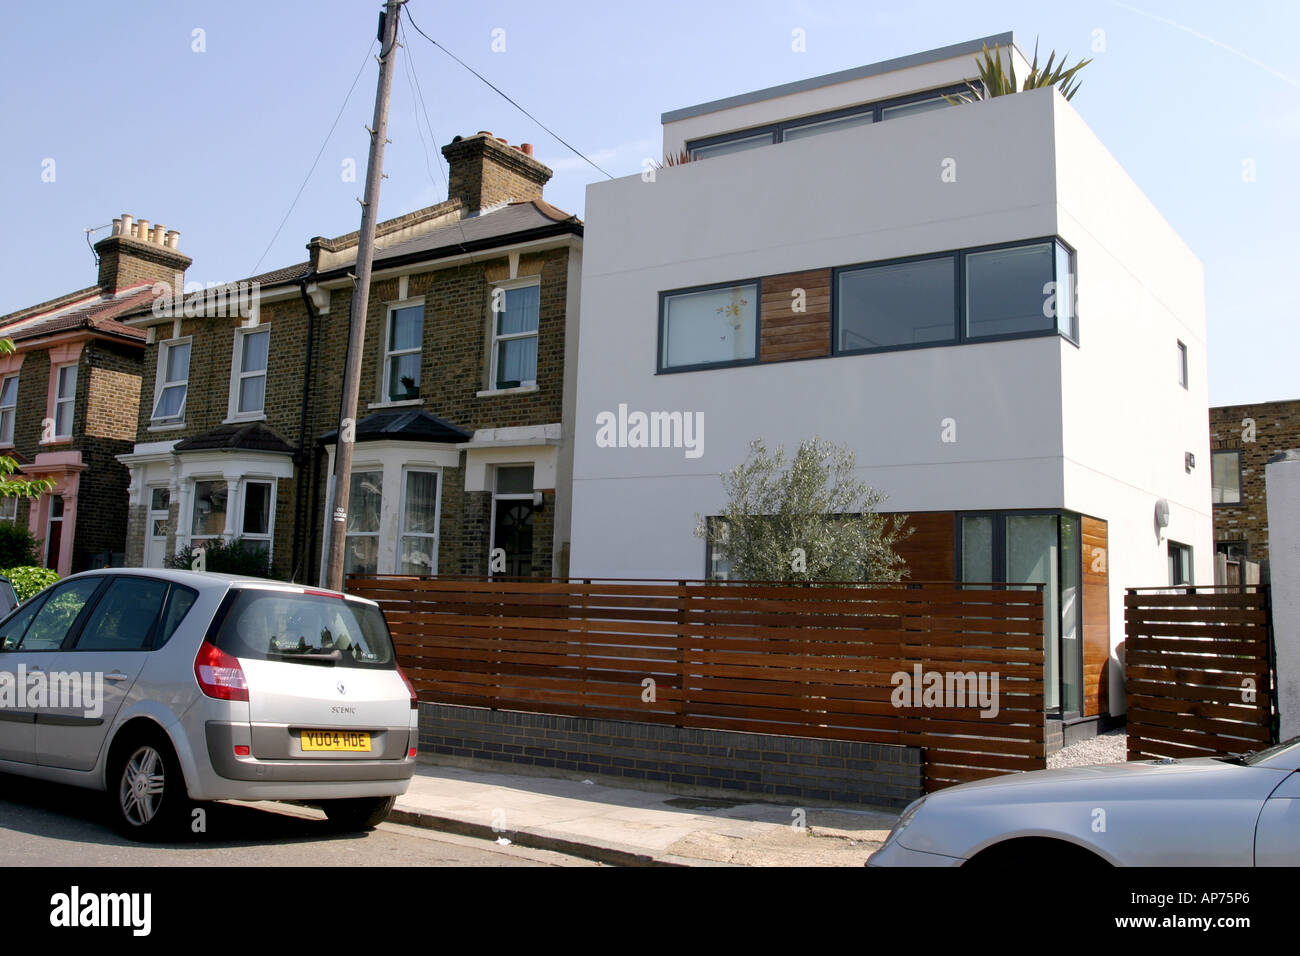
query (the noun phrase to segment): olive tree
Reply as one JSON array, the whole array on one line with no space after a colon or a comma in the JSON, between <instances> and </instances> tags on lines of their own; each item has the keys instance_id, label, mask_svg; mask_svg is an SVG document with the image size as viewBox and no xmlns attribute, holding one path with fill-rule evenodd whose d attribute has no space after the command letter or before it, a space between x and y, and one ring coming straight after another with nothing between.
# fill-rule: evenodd
<instances>
[{"instance_id":1,"label":"olive tree","mask_svg":"<svg viewBox=\"0 0 1300 956\"><path fill-rule=\"evenodd\" d=\"M803 441L789 461L783 446L771 452L761 438L751 442L746 460L720 477L728 500L718 519L697 516L696 535L709 541L713 549L732 564L731 576L741 580L794 581L890 581L907 576L907 568L893 547L913 532L904 528L906 515L882 516L876 511L886 497L855 476L855 456L852 449L815 437Z\"/></svg>"}]
</instances>

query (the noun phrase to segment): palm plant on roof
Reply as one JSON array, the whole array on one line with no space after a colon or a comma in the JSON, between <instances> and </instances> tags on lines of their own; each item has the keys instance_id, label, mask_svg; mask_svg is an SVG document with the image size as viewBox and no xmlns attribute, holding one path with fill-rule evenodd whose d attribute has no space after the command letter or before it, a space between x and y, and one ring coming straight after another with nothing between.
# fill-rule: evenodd
<instances>
[{"instance_id":1,"label":"palm plant on roof","mask_svg":"<svg viewBox=\"0 0 1300 956\"><path fill-rule=\"evenodd\" d=\"M991 50L985 46L976 61L980 82L967 81L968 92L944 97L951 103L965 103L1057 85L1066 99L1070 100L1079 88L1078 73L1091 62L1091 58L1081 60L1072 66L1066 66L1068 53L1057 62L1055 50L1051 52L1045 64L1040 68L1038 61L1038 46L1036 41L1030 72L1018 87L1013 58L1009 54L1004 65L999 44Z\"/></svg>"}]
</instances>

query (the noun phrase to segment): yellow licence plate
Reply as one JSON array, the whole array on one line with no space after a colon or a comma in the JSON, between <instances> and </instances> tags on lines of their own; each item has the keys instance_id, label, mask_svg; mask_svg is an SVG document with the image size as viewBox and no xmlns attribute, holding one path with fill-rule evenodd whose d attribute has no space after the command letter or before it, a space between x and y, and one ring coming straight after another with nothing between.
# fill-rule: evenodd
<instances>
[{"instance_id":1,"label":"yellow licence plate","mask_svg":"<svg viewBox=\"0 0 1300 956\"><path fill-rule=\"evenodd\" d=\"M301 735L301 750L306 751L330 751L369 752L371 748L370 732L319 731L313 730L302 730Z\"/></svg>"}]
</instances>

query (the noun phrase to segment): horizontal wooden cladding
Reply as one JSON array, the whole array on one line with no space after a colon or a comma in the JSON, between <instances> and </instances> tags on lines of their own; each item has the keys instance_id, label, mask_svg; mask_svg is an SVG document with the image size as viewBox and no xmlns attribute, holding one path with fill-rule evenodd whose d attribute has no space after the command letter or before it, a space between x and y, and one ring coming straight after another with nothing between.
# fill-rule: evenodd
<instances>
[{"instance_id":1,"label":"horizontal wooden cladding","mask_svg":"<svg viewBox=\"0 0 1300 956\"><path fill-rule=\"evenodd\" d=\"M1174 593L1132 592L1125 594L1126 656L1129 758L1235 755L1265 747L1274 740L1275 679L1272 669L1268 620L1268 595L1265 588L1231 591L1212 589L1181 588Z\"/></svg>"},{"instance_id":2,"label":"horizontal wooden cladding","mask_svg":"<svg viewBox=\"0 0 1300 956\"><path fill-rule=\"evenodd\" d=\"M949 580L955 578L955 515L951 512L909 513L903 529L914 529L910 535L896 544L895 551L904 559L911 578L921 580Z\"/></svg>"},{"instance_id":3,"label":"horizontal wooden cladding","mask_svg":"<svg viewBox=\"0 0 1300 956\"><path fill-rule=\"evenodd\" d=\"M767 277L762 280L760 323L760 361L771 361L828 356L831 351L831 269L824 269Z\"/></svg>"},{"instance_id":4,"label":"horizontal wooden cladding","mask_svg":"<svg viewBox=\"0 0 1300 956\"><path fill-rule=\"evenodd\" d=\"M382 604L397 646L399 662L424 700L546 713L670 724L680 726L919 746L944 758L926 778L930 790L988 774L1044 767L1043 595L1040 591L969 589L947 582L908 582L869 586L660 582L498 581L378 577L349 579L348 590Z\"/></svg>"}]
</instances>

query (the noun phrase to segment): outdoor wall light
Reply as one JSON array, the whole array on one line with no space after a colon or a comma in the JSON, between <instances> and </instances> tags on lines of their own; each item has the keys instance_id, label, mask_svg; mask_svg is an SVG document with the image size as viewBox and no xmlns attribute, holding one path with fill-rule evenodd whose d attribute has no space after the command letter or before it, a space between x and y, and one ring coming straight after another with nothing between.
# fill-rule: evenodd
<instances>
[{"instance_id":1,"label":"outdoor wall light","mask_svg":"<svg viewBox=\"0 0 1300 956\"><path fill-rule=\"evenodd\" d=\"M1169 522L1169 504L1167 500L1162 498L1157 501L1155 505L1155 521L1158 528L1164 528L1168 526Z\"/></svg>"},{"instance_id":2,"label":"outdoor wall light","mask_svg":"<svg viewBox=\"0 0 1300 956\"><path fill-rule=\"evenodd\" d=\"M1193 453L1189 452L1185 452L1185 471L1190 474L1195 467L1195 457Z\"/></svg>"}]
</instances>

